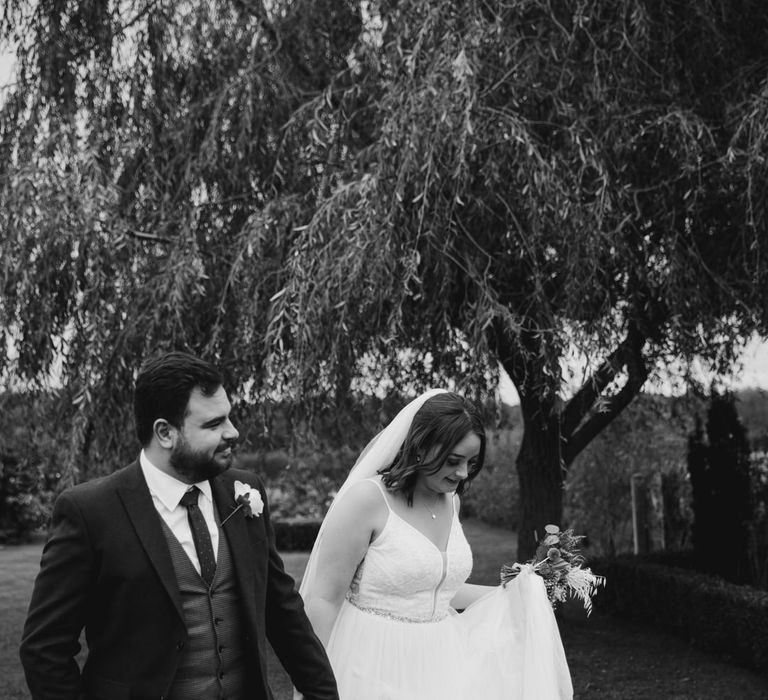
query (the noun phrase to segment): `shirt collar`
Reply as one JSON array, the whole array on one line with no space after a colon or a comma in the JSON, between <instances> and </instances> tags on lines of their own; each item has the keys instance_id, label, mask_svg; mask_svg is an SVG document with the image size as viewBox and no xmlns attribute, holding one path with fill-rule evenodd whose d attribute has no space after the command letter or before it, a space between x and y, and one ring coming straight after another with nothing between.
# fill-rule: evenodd
<instances>
[{"instance_id":1,"label":"shirt collar","mask_svg":"<svg viewBox=\"0 0 768 700\"><path fill-rule=\"evenodd\" d=\"M162 471L149 460L144 450L142 450L139 459L141 468L150 491L169 511L173 511L178 505L185 492L189 490L192 485L181 481ZM195 484L207 499L212 502L212 489L209 481L206 480Z\"/></svg>"}]
</instances>

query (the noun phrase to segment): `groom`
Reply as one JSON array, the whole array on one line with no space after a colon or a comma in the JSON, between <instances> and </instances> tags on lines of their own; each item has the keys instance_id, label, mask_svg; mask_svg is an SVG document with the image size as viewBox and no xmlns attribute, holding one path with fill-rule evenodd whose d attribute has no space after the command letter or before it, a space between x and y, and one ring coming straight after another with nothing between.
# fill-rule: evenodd
<instances>
[{"instance_id":1,"label":"groom","mask_svg":"<svg viewBox=\"0 0 768 700\"><path fill-rule=\"evenodd\" d=\"M49 538L45 546L24 629L20 654L33 700L271 700L267 677L267 639L305 699L338 700L335 682L323 647L312 631L299 596L278 555L262 483L250 472L229 469L238 432L230 420L230 403L216 368L190 355L174 351L144 365L136 380L134 407L137 434L143 448L138 460L109 476L77 486L61 494L54 507ZM83 627L89 652L81 672L75 659Z\"/></svg>"}]
</instances>

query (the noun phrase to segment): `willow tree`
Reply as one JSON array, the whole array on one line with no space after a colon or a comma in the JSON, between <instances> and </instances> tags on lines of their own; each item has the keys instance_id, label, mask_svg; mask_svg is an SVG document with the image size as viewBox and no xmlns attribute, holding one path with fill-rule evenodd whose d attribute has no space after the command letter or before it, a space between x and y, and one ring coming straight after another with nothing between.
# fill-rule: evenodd
<instances>
[{"instance_id":1,"label":"willow tree","mask_svg":"<svg viewBox=\"0 0 768 700\"><path fill-rule=\"evenodd\" d=\"M745 337L768 330L768 233L765 228L766 80L768 8L759 1L667 2L616 0L595 3L516 0L508 3L415 1L373 5L349 67L299 126L318 134L326 178L314 211L298 233L286 286L274 304L270 337L283 348L282 362L293 369L299 395L310 395L319 386L346 387L353 378L399 376L418 385L448 379L470 392L492 389L499 362L519 390L525 436L517 460L521 504L519 557L532 553L535 531L561 519L563 478L575 457L636 396L649 377L675 361L702 358L717 371L727 371ZM575 347L589 359L590 374L566 401L563 359ZM369 139L354 147L361 132Z\"/></svg>"},{"instance_id":2,"label":"willow tree","mask_svg":"<svg viewBox=\"0 0 768 700\"><path fill-rule=\"evenodd\" d=\"M232 387L248 386L255 395L263 388L270 297L283 286L283 268L292 239L293 221L314 196L316 165L310 159L306 137L287 128L296 114L327 88L332 76L342 69L362 23L354 3L336 1L272 2L268 13L260 3L219 1L201 3L149 0L9 1L0 4L0 42L18 49L14 77L0 98L0 373L22 385L54 383L66 410L76 415L70 443L61 449L66 481L79 480L112 467L134 451L129 391L141 360L159 348L187 349L217 359Z\"/></svg>"},{"instance_id":3,"label":"willow tree","mask_svg":"<svg viewBox=\"0 0 768 700\"><path fill-rule=\"evenodd\" d=\"M4 2L2 34L19 42L18 79L1 108L0 221L2 228L2 323L19 354L9 367L28 381L43 378L60 356L65 395L80 407L72 454L105 450L127 429L121 407L137 363L153 346L184 347L218 358L232 381L256 394L278 388L304 403L342 399L360 382L411 389L444 382L481 397L494 386L501 364L519 391L526 432L517 462L522 506L519 556L531 553L534 530L561 518L562 480L572 460L670 359L702 357L720 371L728 368L742 339L768 331L765 214L767 9L760 0L656 3L651 0L456 2L446 0L180 3L161 0ZM561 360L575 346L590 359L592 372L567 401Z\"/></svg>"}]
</instances>

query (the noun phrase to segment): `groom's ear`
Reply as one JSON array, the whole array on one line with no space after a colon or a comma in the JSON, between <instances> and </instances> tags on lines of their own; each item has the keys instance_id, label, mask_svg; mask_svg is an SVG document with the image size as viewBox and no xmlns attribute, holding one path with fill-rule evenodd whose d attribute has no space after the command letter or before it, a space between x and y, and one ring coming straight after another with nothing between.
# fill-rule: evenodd
<instances>
[{"instance_id":1,"label":"groom's ear","mask_svg":"<svg viewBox=\"0 0 768 700\"><path fill-rule=\"evenodd\" d=\"M173 449L175 442L176 429L165 419L157 419L153 425L153 433L160 446L161 446L167 449Z\"/></svg>"}]
</instances>

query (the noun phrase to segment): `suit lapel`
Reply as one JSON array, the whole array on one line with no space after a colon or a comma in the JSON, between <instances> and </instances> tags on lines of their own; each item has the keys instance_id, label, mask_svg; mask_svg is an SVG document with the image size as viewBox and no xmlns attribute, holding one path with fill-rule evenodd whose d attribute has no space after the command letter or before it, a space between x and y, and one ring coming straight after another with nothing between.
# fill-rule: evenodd
<instances>
[{"instance_id":1,"label":"suit lapel","mask_svg":"<svg viewBox=\"0 0 768 700\"><path fill-rule=\"evenodd\" d=\"M244 513L238 511L229 518L221 528L229 546L235 572L248 615L252 622L256 621L255 595L253 593L255 585L255 551L251 541L251 536ZM232 512L234 505L234 481L225 474L210 480L213 497L218 510L220 522L226 519Z\"/></svg>"},{"instance_id":2,"label":"suit lapel","mask_svg":"<svg viewBox=\"0 0 768 700\"><path fill-rule=\"evenodd\" d=\"M175 572L158 514L138 463L134 463L129 469L129 479L125 485L118 488L118 493L123 502L130 520L140 541L172 602L180 618L184 620Z\"/></svg>"}]
</instances>

